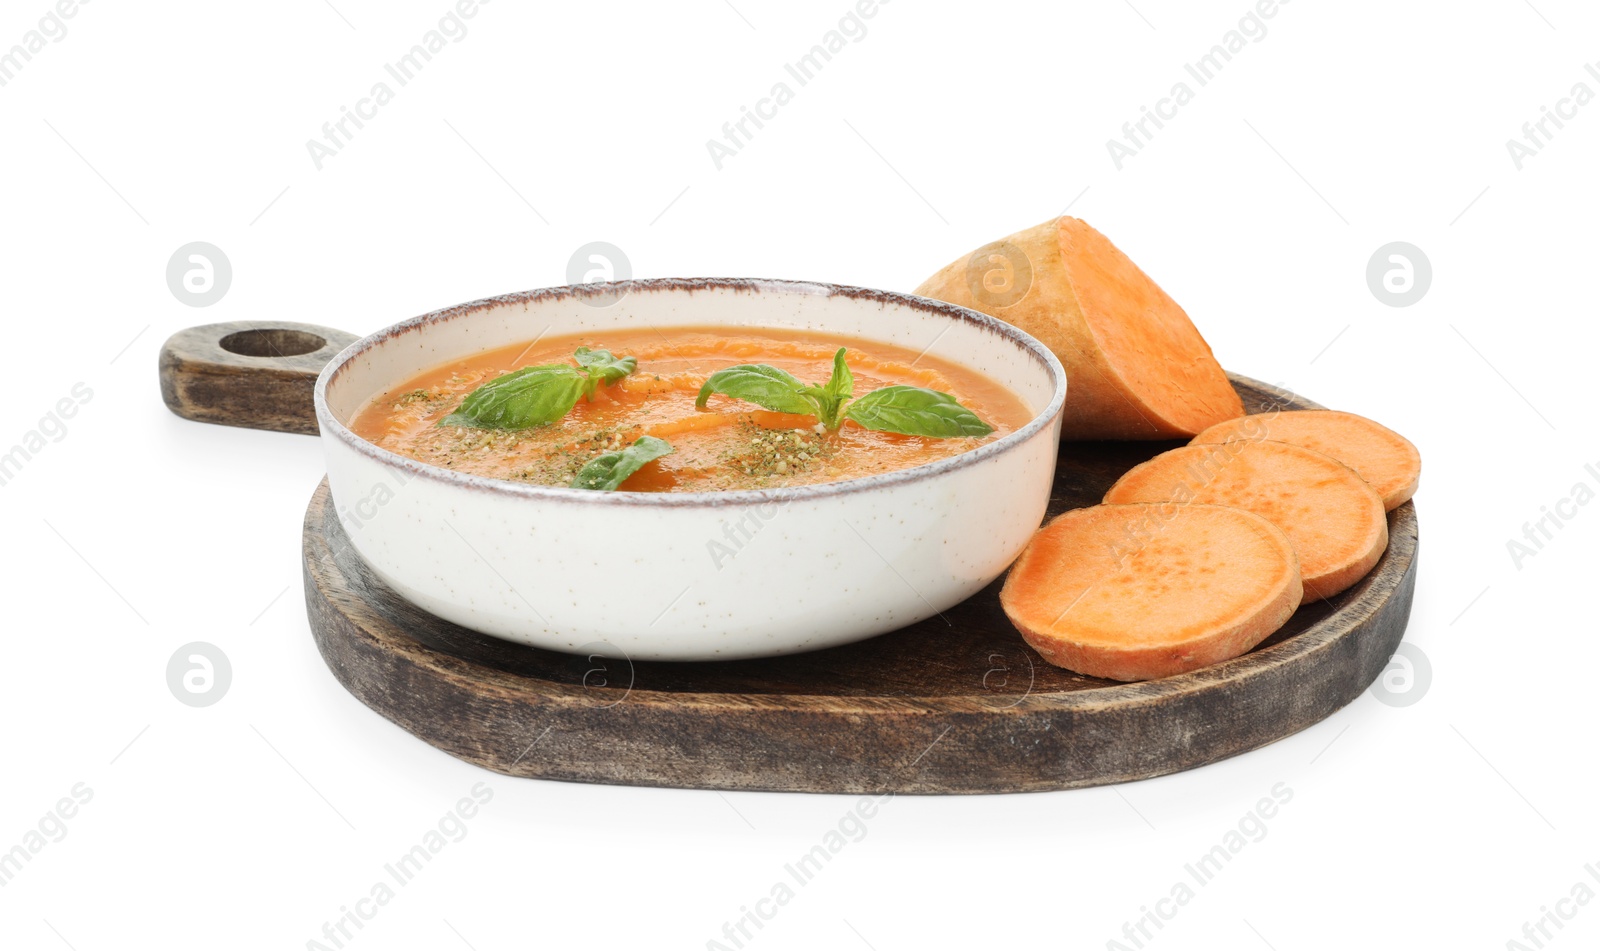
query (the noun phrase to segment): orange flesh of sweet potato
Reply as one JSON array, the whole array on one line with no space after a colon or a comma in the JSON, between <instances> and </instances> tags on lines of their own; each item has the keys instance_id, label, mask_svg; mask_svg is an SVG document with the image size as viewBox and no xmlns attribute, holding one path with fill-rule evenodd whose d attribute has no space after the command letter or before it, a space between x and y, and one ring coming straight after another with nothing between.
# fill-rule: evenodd
<instances>
[{"instance_id":1,"label":"orange flesh of sweet potato","mask_svg":"<svg viewBox=\"0 0 1600 951\"><path fill-rule=\"evenodd\" d=\"M1202 668L1242 654L1279 629L1301 603L1302 588L1296 555L1287 536L1269 521L1245 510L1211 505L1133 504L1095 506L1066 512L1040 529L1013 565L999 597L1006 614L1028 642L1050 663L1092 676L1122 681L1155 679Z\"/></svg>"},{"instance_id":2,"label":"orange flesh of sweet potato","mask_svg":"<svg viewBox=\"0 0 1600 951\"><path fill-rule=\"evenodd\" d=\"M1195 433L1222 420L1244 415L1241 400L1185 311L1105 236L1080 219L1064 217L1059 221L1062 261L1087 327L1120 386L1142 405L1142 413L1166 435Z\"/></svg>"},{"instance_id":3,"label":"orange flesh of sweet potato","mask_svg":"<svg viewBox=\"0 0 1600 951\"><path fill-rule=\"evenodd\" d=\"M1063 418L1063 439L1162 439L1192 436L1213 424L1244 415L1241 402L1207 344L1181 307L1106 237L1080 219L1065 217L1026 229L952 262L918 286L916 293L985 312L1035 336L1061 359L1069 377L1069 396ZM994 292L988 284L993 279L999 288L1027 289L1019 296Z\"/></svg>"},{"instance_id":4,"label":"orange flesh of sweet potato","mask_svg":"<svg viewBox=\"0 0 1600 951\"><path fill-rule=\"evenodd\" d=\"M1387 524L1382 499L1356 472L1327 455L1287 443L1264 440L1237 440L1222 444L1191 445L1166 452L1128 471L1106 494L1105 503L1178 501L1234 506L1257 513L1280 527L1292 542L1298 556L1306 597L1326 598L1351 586L1373 568L1387 544Z\"/></svg>"},{"instance_id":5,"label":"orange flesh of sweet potato","mask_svg":"<svg viewBox=\"0 0 1600 951\"><path fill-rule=\"evenodd\" d=\"M1392 510L1410 499L1418 488L1421 462L1417 448L1403 436L1365 417L1341 411L1307 410L1256 415L1220 423L1205 430L1194 438L1194 444L1222 443L1238 439L1266 439L1289 443L1326 454L1355 470L1380 494L1386 510Z\"/></svg>"}]
</instances>

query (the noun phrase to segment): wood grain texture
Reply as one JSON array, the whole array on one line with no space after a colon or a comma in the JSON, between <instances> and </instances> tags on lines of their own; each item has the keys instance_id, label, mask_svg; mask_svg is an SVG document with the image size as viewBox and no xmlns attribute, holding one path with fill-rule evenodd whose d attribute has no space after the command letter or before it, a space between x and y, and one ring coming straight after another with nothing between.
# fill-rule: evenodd
<instances>
[{"instance_id":1,"label":"wood grain texture","mask_svg":"<svg viewBox=\"0 0 1600 951\"><path fill-rule=\"evenodd\" d=\"M1146 683L1116 684L1048 666L1025 644L998 607L999 581L944 615L866 642L795 656L722 663L630 663L626 658L568 655L511 644L439 620L406 603L369 571L337 521L325 481L311 499L304 525L305 592L312 631L331 672L361 701L424 741L463 760L509 775L590 782L721 789L827 792L976 793L1049 790L1125 782L1189 769L1262 746L1318 722L1360 695L1384 668L1404 633L1414 590L1418 524L1411 502L1389 514L1390 548L1370 575L1333 600L1302 606L1286 627L1247 655L1194 673ZM1175 443L1064 443L1049 513L1094 503L1125 470ZM1310 402L1234 376L1247 409L1316 408Z\"/></svg>"},{"instance_id":2,"label":"wood grain texture","mask_svg":"<svg viewBox=\"0 0 1600 951\"><path fill-rule=\"evenodd\" d=\"M188 419L224 425L315 435L318 431L313 405L314 384L324 365L358 337L346 332L316 325L291 322L239 321L198 326L180 331L165 341L159 356L159 373L163 398L171 412Z\"/></svg>"}]
</instances>

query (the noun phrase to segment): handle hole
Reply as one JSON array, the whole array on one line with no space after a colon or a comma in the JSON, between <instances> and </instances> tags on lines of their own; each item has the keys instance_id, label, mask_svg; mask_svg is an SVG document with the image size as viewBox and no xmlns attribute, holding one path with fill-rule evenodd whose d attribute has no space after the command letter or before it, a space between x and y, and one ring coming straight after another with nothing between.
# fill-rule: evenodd
<instances>
[{"instance_id":1,"label":"handle hole","mask_svg":"<svg viewBox=\"0 0 1600 951\"><path fill-rule=\"evenodd\" d=\"M251 329L231 333L218 341L222 349L235 354L254 357L288 357L316 352L327 345L327 341L319 335L302 331L286 329Z\"/></svg>"}]
</instances>

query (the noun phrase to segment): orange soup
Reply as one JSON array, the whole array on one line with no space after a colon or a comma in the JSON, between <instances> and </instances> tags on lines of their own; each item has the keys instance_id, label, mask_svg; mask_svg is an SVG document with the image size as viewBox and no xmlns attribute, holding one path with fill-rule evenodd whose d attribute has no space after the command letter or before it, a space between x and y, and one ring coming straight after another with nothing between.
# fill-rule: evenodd
<instances>
[{"instance_id":1,"label":"orange soup","mask_svg":"<svg viewBox=\"0 0 1600 951\"><path fill-rule=\"evenodd\" d=\"M372 443L423 462L486 477L555 486L569 485L586 463L648 435L670 442L673 452L644 465L619 486L623 491L696 491L757 489L830 482L912 467L961 453L1023 427L1033 415L1018 396L984 374L936 357L884 343L805 332L676 327L664 333L648 328L546 338L493 350L430 370L371 400L353 418L351 430ZM847 418L836 430L825 429L814 415L773 411L718 392L701 409L696 406L698 392L712 374L743 363L773 366L810 385L829 381L837 349L844 347L856 399L882 387L909 386L947 393L994 430L989 435L943 438L878 431ZM556 421L516 431L441 424L477 387L513 371L542 364L574 364L574 352L582 346L638 360L633 373L596 390Z\"/></svg>"}]
</instances>

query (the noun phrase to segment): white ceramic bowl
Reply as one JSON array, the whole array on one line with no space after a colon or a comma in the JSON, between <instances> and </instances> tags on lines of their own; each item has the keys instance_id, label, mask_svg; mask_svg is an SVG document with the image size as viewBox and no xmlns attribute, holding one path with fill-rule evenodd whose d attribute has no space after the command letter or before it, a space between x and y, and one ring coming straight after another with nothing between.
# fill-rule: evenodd
<instances>
[{"instance_id":1,"label":"white ceramic bowl","mask_svg":"<svg viewBox=\"0 0 1600 951\"><path fill-rule=\"evenodd\" d=\"M356 342L329 363L316 383L315 401L333 500L354 547L375 572L403 597L437 616L499 638L562 651L619 653L640 660L736 659L811 650L874 636L931 616L981 590L1005 570L1043 519L1052 483L1067 378L1060 363L1041 343L1007 324L957 306L906 295L835 285L763 280L670 279L561 287L487 299L417 317ZM383 449L355 435L346 425L366 401L422 371L484 351L536 337L642 325L792 328L867 338L932 352L1007 383L1036 415L1024 428L963 454L911 469L834 483L768 490L688 493L605 493L494 480L424 464Z\"/></svg>"}]
</instances>

